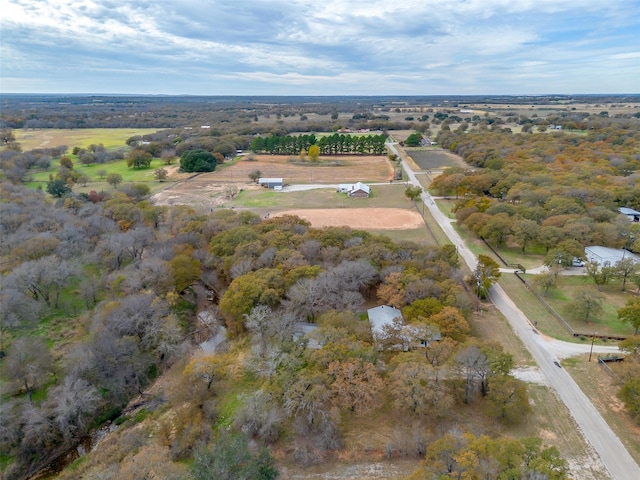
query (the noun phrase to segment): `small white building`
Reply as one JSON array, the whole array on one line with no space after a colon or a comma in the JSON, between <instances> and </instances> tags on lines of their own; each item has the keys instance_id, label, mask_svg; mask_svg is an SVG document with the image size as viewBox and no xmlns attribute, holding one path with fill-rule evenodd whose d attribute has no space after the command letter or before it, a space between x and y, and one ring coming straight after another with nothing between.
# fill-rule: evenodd
<instances>
[{"instance_id":1,"label":"small white building","mask_svg":"<svg viewBox=\"0 0 640 480\"><path fill-rule=\"evenodd\" d=\"M640 263L640 257L637 256L625 249L618 249L601 246L590 246L585 248L585 255L588 262L592 263L597 262L599 266L615 266L620 260L631 258L637 263Z\"/></svg>"},{"instance_id":2,"label":"small white building","mask_svg":"<svg viewBox=\"0 0 640 480\"><path fill-rule=\"evenodd\" d=\"M339 184L337 191L341 193L347 193L351 197L361 198L365 198L369 197L371 190L369 186L361 182L358 182L354 184Z\"/></svg>"},{"instance_id":3,"label":"small white building","mask_svg":"<svg viewBox=\"0 0 640 480\"><path fill-rule=\"evenodd\" d=\"M259 178L258 183L260 185L267 188L277 190L282 190L284 183L283 178L261 177L263 178Z\"/></svg>"}]
</instances>

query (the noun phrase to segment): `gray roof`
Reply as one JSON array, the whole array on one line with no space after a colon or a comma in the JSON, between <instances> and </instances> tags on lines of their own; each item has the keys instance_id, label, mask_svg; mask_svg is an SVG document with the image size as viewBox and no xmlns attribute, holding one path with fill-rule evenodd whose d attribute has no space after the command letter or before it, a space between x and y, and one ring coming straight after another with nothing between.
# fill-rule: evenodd
<instances>
[{"instance_id":1,"label":"gray roof","mask_svg":"<svg viewBox=\"0 0 640 480\"><path fill-rule=\"evenodd\" d=\"M627 215L640 215L640 212L630 208L624 207L620 207L619 210L620 213Z\"/></svg>"},{"instance_id":2,"label":"gray roof","mask_svg":"<svg viewBox=\"0 0 640 480\"><path fill-rule=\"evenodd\" d=\"M618 249L601 246L590 246L585 248L585 254L589 262L598 262L599 265L603 266L607 264L611 266L615 265L618 262L623 259L629 258L633 259L636 263L640 263L640 257L639 257L628 251L623 249Z\"/></svg>"},{"instance_id":3,"label":"gray roof","mask_svg":"<svg viewBox=\"0 0 640 480\"><path fill-rule=\"evenodd\" d=\"M283 182L283 178L271 177L261 177L263 178L259 178L258 183L262 184L263 183L281 183Z\"/></svg>"},{"instance_id":4,"label":"gray roof","mask_svg":"<svg viewBox=\"0 0 640 480\"><path fill-rule=\"evenodd\" d=\"M374 337L383 333L383 325L392 324L394 319L398 318L402 319L402 313L399 309L389 306L383 305L373 308L372 308L367 311L369 320L371 324L372 330Z\"/></svg>"},{"instance_id":5,"label":"gray roof","mask_svg":"<svg viewBox=\"0 0 640 480\"><path fill-rule=\"evenodd\" d=\"M304 337L307 339L307 348L317 349L321 348L323 345L310 335L320 327L316 324L309 323L303 322L296 322L294 329L293 338L297 341Z\"/></svg>"},{"instance_id":6,"label":"gray roof","mask_svg":"<svg viewBox=\"0 0 640 480\"><path fill-rule=\"evenodd\" d=\"M356 182L358 183L354 184L352 191L362 190L367 193L370 193L370 187L366 185L361 182Z\"/></svg>"}]
</instances>

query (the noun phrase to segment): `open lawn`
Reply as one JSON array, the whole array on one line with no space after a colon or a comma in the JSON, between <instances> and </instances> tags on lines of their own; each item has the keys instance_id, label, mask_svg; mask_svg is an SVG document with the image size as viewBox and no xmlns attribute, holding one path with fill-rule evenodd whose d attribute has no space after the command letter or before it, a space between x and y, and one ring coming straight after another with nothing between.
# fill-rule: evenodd
<instances>
[{"instance_id":1,"label":"open lawn","mask_svg":"<svg viewBox=\"0 0 640 480\"><path fill-rule=\"evenodd\" d=\"M93 129L17 129L13 130L17 142L21 144L23 151L41 148L51 148L64 145L68 146L70 151L75 146L85 148L92 144L103 144L107 149L117 147L126 147L126 140L132 136L154 133L159 129L146 129L142 128L138 129L126 128L97 128Z\"/></svg>"},{"instance_id":2,"label":"open lawn","mask_svg":"<svg viewBox=\"0 0 640 480\"><path fill-rule=\"evenodd\" d=\"M74 162L74 170L86 175L89 179L86 185L78 184L73 187L75 193L94 191L113 191L113 187L106 182L106 175L116 173L121 175L124 183L145 183L150 187L152 192L162 189L170 182L178 180L182 177L187 178L187 174L176 174L177 166L166 166L162 160L154 158L149 168L137 169L128 167L125 160L121 160L102 164L83 165L78 162ZM55 175L58 168L58 164L54 164L47 170L29 172L25 183L26 187L35 188L41 187L45 190L50 174ZM159 168L165 168L171 172L167 182L161 183L154 178L154 171ZM106 172L101 176L100 171Z\"/></svg>"},{"instance_id":3,"label":"open lawn","mask_svg":"<svg viewBox=\"0 0 640 480\"><path fill-rule=\"evenodd\" d=\"M286 184L310 184L317 183L331 184L360 182L387 182L393 178L393 165L386 156L371 156L343 155L327 157L320 157L317 162L301 161L296 156L262 155L257 155L254 160L249 160L245 157L241 157L211 173L205 175L211 178L211 181L240 183L249 181L249 174L257 170L261 172L261 177L272 177L283 178Z\"/></svg>"},{"instance_id":4,"label":"open lawn","mask_svg":"<svg viewBox=\"0 0 640 480\"><path fill-rule=\"evenodd\" d=\"M371 194L369 198L352 198L345 194L339 193L333 188L318 188L309 190L293 191L289 192L269 190L261 187L244 190L235 198L234 205L238 207L270 207L276 209L303 208L369 208L374 207L416 209L404 195L404 185L398 184L385 184L371 186Z\"/></svg>"},{"instance_id":5,"label":"open lawn","mask_svg":"<svg viewBox=\"0 0 640 480\"><path fill-rule=\"evenodd\" d=\"M622 292L619 284L614 284L597 287L588 276L560 276L557 288L549 289L546 300L576 331L588 333L594 332L603 335L632 335L634 330L631 326L620 321L617 317L617 310L626 304L626 300L636 295L629 290ZM589 292L594 296L602 296L602 312L591 315L588 322L576 316L575 309L575 300L580 292ZM530 284L533 280L533 275L524 276Z\"/></svg>"},{"instance_id":6,"label":"open lawn","mask_svg":"<svg viewBox=\"0 0 640 480\"><path fill-rule=\"evenodd\" d=\"M560 324L538 300L518 279L514 274L503 274L499 280L499 284L513 301L531 321L537 322L537 328L545 334L566 341L576 341L576 338L570 335L568 331Z\"/></svg>"}]
</instances>

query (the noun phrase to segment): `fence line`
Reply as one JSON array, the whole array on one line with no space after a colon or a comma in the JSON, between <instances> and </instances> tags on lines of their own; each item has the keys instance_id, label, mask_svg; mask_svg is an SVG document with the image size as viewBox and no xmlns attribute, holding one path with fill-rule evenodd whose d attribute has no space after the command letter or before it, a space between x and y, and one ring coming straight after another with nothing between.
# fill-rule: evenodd
<instances>
[{"instance_id":1,"label":"fence line","mask_svg":"<svg viewBox=\"0 0 640 480\"><path fill-rule=\"evenodd\" d=\"M598 356L598 364L603 367L606 372L615 380L620 380L617 374L611 370L611 368L606 363L611 361L616 362L623 361L625 357L606 357Z\"/></svg>"}]
</instances>

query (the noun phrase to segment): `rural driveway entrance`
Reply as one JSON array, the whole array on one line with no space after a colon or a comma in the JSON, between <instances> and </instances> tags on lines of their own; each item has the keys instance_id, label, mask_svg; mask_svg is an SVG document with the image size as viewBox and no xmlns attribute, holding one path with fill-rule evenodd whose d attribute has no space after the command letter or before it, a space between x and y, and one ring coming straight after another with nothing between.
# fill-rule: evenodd
<instances>
[{"instance_id":1,"label":"rural driveway entrance","mask_svg":"<svg viewBox=\"0 0 640 480\"><path fill-rule=\"evenodd\" d=\"M490 299L508 320L517 334L533 356L546 380L546 383L556 390L560 398L569 410L586 440L593 446L613 479L618 480L640 480L640 468L619 439L604 420L600 414L565 370L553 363L557 361L558 345L565 342L549 342L542 339L532 326L532 322L520 311L499 285L494 285L490 291ZM438 208L431 197L426 191L420 196L434 218L457 249L459 254L473 272L478 262L474 254L465 246L463 241L452 226L451 221ZM415 186L421 186L407 163L402 159L403 167L411 183ZM402 158L393 144L387 144L393 153ZM594 352L601 349L594 348Z\"/></svg>"}]
</instances>

